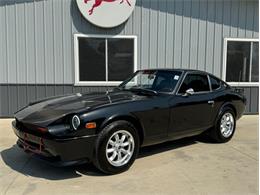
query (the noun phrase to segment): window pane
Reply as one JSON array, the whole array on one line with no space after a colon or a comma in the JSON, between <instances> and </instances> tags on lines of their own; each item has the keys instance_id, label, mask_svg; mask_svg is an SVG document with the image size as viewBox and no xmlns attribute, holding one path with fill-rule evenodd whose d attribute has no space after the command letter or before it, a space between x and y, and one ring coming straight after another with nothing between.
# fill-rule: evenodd
<instances>
[{"instance_id":1,"label":"window pane","mask_svg":"<svg viewBox=\"0 0 260 195\"><path fill-rule=\"evenodd\" d=\"M106 75L105 70L106 72L105 61L105 39L97 38L79 38L79 75L80 81L105 81L106 79Z\"/></svg>"},{"instance_id":2,"label":"window pane","mask_svg":"<svg viewBox=\"0 0 260 195\"><path fill-rule=\"evenodd\" d=\"M156 74L154 73L148 74L150 73L145 73L147 74L139 74L137 78L137 86L139 87L141 86L143 88L151 89L153 84L156 77ZM132 81L134 84L134 79Z\"/></svg>"},{"instance_id":3,"label":"window pane","mask_svg":"<svg viewBox=\"0 0 260 195\"><path fill-rule=\"evenodd\" d=\"M154 90L160 92L172 92L175 88L182 73L183 72L177 71L167 71L147 70L142 70L144 71L140 71L136 74L129 80L119 86L125 89L137 88L142 89L147 89Z\"/></svg>"},{"instance_id":4,"label":"window pane","mask_svg":"<svg viewBox=\"0 0 260 195\"><path fill-rule=\"evenodd\" d=\"M227 50L227 58L226 81L229 82L249 82L249 73L250 53L250 42L230 41L228 41Z\"/></svg>"},{"instance_id":5,"label":"window pane","mask_svg":"<svg viewBox=\"0 0 260 195\"><path fill-rule=\"evenodd\" d=\"M212 90L218 89L220 87L221 83L222 82L218 79L211 76L210 77L210 78Z\"/></svg>"},{"instance_id":6,"label":"window pane","mask_svg":"<svg viewBox=\"0 0 260 195\"><path fill-rule=\"evenodd\" d=\"M259 44L258 42L254 42L253 44L252 59L252 64L251 81L254 82L258 82L259 80Z\"/></svg>"},{"instance_id":7,"label":"window pane","mask_svg":"<svg viewBox=\"0 0 260 195\"><path fill-rule=\"evenodd\" d=\"M152 89L156 91L163 92L172 92L174 89L178 81L181 74L181 72L177 72L169 71L170 72L164 71L158 71L155 82L153 83L153 87Z\"/></svg>"},{"instance_id":8,"label":"window pane","mask_svg":"<svg viewBox=\"0 0 260 195\"><path fill-rule=\"evenodd\" d=\"M206 75L192 74L188 74L185 79L180 88L179 93L183 94L187 91L186 90L191 88L195 91L193 92L198 92L209 91L209 86L208 79Z\"/></svg>"},{"instance_id":9,"label":"window pane","mask_svg":"<svg viewBox=\"0 0 260 195\"><path fill-rule=\"evenodd\" d=\"M122 81L129 77L134 71L134 40L132 39L108 39L108 80L111 81Z\"/></svg>"}]
</instances>

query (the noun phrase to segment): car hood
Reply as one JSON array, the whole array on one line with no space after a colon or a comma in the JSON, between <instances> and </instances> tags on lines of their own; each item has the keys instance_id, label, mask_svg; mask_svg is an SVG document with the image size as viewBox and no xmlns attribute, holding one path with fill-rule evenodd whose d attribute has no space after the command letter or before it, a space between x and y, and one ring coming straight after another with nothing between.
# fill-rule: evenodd
<instances>
[{"instance_id":1,"label":"car hood","mask_svg":"<svg viewBox=\"0 0 260 195\"><path fill-rule=\"evenodd\" d=\"M40 126L47 126L53 122L69 114L84 112L97 107L114 103L118 103L123 102L146 98L146 96L140 96L131 92L127 91L114 91L112 92L101 92L81 94L79 93L70 95L55 97L50 98L31 103L27 106L16 113L15 114L15 118L19 121L24 123L33 124Z\"/></svg>"}]
</instances>

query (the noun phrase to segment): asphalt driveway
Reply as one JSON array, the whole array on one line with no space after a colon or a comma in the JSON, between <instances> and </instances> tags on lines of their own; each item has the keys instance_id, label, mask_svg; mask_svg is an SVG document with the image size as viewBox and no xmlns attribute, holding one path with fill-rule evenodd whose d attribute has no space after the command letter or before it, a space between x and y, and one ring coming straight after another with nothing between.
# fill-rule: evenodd
<instances>
[{"instance_id":1,"label":"asphalt driveway","mask_svg":"<svg viewBox=\"0 0 260 195\"><path fill-rule=\"evenodd\" d=\"M230 142L226 144L212 144L206 140L195 138L190 138L166 143L144 148L141 151L139 157L129 171L118 175L110 176L104 175L91 165L84 165L73 167L59 168L53 167L40 161L25 153L15 145L16 139L12 131L9 118L0 120L0 194L60 194L64 195L69 194L130 194L134 193L143 194L258 194L258 124L259 118L256 116L245 116L238 121L236 134Z\"/></svg>"}]
</instances>

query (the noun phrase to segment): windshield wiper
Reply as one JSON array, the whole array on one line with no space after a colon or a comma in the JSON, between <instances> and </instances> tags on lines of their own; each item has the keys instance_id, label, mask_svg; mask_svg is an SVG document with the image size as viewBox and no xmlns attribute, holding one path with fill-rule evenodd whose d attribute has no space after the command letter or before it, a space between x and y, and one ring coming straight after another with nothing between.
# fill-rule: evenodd
<instances>
[{"instance_id":1,"label":"windshield wiper","mask_svg":"<svg viewBox=\"0 0 260 195\"><path fill-rule=\"evenodd\" d=\"M114 87L113 90L120 91L124 88L118 86L116 87Z\"/></svg>"},{"instance_id":2,"label":"windshield wiper","mask_svg":"<svg viewBox=\"0 0 260 195\"><path fill-rule=\"evenodd\" d=\"M131 91L138 92L142 92L154 95L157 95L158 94L157 91L149 89L143 88L134 88L136 87L128 89Z\"/></svg>"}]
</instances>

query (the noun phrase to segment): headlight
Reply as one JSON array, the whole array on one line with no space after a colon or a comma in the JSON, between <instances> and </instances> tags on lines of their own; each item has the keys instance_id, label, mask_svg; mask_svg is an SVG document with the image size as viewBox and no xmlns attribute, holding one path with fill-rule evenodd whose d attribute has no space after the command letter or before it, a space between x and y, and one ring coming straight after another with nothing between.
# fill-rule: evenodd
<instances>
[{"instance_id":1,"label":"headlight","mask_svg":"<svg viewBox=\"0 0 260 195\"><path fill-rule=\"evenodd\" d=\"M74 130L78 130L77 129L80 125L80 118L76 115L75 115L72 117L71 124Z\"/></svg>"}]
</instances>

